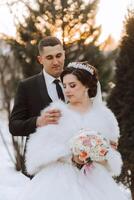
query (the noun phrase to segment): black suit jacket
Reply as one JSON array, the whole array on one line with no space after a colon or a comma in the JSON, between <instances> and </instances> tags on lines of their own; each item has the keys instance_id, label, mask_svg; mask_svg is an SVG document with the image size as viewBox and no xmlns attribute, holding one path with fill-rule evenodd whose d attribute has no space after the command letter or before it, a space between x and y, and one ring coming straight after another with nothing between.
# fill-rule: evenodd
<instances>
[{"instance_id":1,"label":"black suit jacket","mask_svg":"<svg viewBox=\"0 0 134 200\"><path fill-rule=\"evenodd\" d=\"M48 94L45 81L44 79L43 72L40 73L23 81L19 83L16 95L13 109L10 116L9 123L9 129L12 135L17 136L28 136L35 131L36 127L36 120L38 116L39 116L42 109L49 105L52 101Z\"/></svg>"}]
</instances>

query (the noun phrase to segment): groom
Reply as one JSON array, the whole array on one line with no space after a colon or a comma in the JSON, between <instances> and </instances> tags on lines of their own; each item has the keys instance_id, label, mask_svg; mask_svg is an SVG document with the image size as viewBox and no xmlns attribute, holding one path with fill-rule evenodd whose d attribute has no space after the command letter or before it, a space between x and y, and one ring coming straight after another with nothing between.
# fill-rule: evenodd
<instances>
[{"instance_id":1,"label":"groom","mask_svg":"<svg viewBox=\"0 0 134 200\"><path fill-rule=\"evenodd\" d=\"M38 47L39 53L38 60L43 66L42 72L38 74L20 82L18 88L15 99L14 105L9 121L9 129L12 135L17 136L27 136L35 132L36 128L42 126L49 124L53 124L57 123L60 116L60 110L51 110L50 112L46 112L43 116L40 116L40 112L53 101L57 100L59 98L64 100L64 97L59 77L63 69L64 64L65 54L63 47L59 39L50 36L46 37L40 41Z\"/></svg>"},{"instance_id":2,"label":"groom","mask_svg":"<svg viewBox=\"0 0 134 200\"><path fill-rule=\"evenodd\" d=\"M59 77L62 71L63 71L65 55L62 44L58 38L49 36L42 39L39 43L38 47L39 53L38 60L43 67L42 71L38 74L22 81L20 81L15 98L13 109L10 116L9 121L9 127L10 133L14 136L27 136L27 140L29 135L35 132L36 128L50 124L54 124L58 123L58 121L61 115L60 110L54 109L48 112L48 111L41 115L41 110L48 106L51 102L60 99L64 101L64 96L61 83ZM23 173L27 175L24 171Z\"/></svg>"}]
</instances>

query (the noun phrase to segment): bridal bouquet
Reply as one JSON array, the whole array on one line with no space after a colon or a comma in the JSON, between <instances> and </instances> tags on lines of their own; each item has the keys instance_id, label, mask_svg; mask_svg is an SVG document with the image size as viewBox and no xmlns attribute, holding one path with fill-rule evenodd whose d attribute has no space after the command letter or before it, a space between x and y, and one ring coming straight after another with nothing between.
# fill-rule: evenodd
<instances>
[{"instance_id":1,"label":"bridal bouquet","mask_svg":"<svg viewBox=\"0 0 134 200\"><path fill-rule=\"evenodd\" d=\"M93 161L102 161L106 159L106 156L109 150L109 146L108 142L101 134L97 133L94 131L82 129L78 135L71 139L70 144L71 151L73 156L78 156L79 160L83 162L84 164L89 163L90 163Z\"/></svg>"}]
</instances>

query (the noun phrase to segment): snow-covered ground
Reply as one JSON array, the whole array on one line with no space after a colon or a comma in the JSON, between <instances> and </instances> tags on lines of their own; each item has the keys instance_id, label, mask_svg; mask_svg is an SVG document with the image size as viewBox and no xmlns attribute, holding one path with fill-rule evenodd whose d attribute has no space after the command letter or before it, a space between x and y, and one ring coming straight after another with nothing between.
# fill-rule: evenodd
<instances>
[{"instance_id":1,"label":"snow-covered ground","mask_svg":"<svg viewBox=\"0 0 134 200\"><path fill-rule=\"evenodd\" d=\"M0 200L14 200L18 199L17 195L21 195L21 193L26 185L27 184L28 184L30 180L25 176L22 173L15 171L14 167L4 145L0 134ZM8 123L7 121L4 113L0 113L0 130L1 130L4 137L12 154L13 156L13 151L11 143L11 138L8 129ZM119 186L120 188L128 198L128 200L132 200L131 199L130 191L126 189L125 190L123 186Z\"/></svg>"},{"instance_id":2,"label":"snow-covered ground","mask_svg":"<svg viewBox=\"0 0 134 200\"><path fill-rule=\"evenodd\" d=\"M26 184L30 181L28 178L21 173L16 171L14 168L13 163L12 163L10 158L3 143L3 141L0 134L0 200L15 200L17 199L17 195L21 194L21 192ZM12 154L13 156L13 150L11 144L11 139L10 135L8 131L8 124L6 119L4 113L0 113L0 130L1 130L4 137Z\"/></svg>"}]
</instances>

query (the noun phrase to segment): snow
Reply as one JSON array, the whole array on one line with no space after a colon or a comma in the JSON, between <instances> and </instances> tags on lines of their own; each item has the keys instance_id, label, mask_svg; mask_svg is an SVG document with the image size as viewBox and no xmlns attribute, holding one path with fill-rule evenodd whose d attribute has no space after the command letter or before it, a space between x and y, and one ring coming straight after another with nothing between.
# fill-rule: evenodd
<instances>
[{"instance_id":1,"label":"snow","mask_svg":"<svg viewBox=\"0 0 134 200\"><path fill-rule=\"evenodd\" d=\"M18 194L21 194L21 192L23 189L25 185L25 184L29 182L28 178L27 178L19 172L17 172L12 168L5 168L0 171L0 200L10 200L8 199L13 200L13 199L15 200Z\"/></svg>"},{"instance_id":2,"label":"snow","mask_svg":"<svg viewBox=\"0 0 134 200\"><path fill-rule=\"evenodd\" d=\"M22 191L26 185L30 180L20 172L18 172L16 171L12 162L7 152L2 140L1 135L0 134L0 200L15 200L17 199L17 195L21 194ZM13 151L11 143L11 137L8 130L8 124L6 119L3 114L4 113L0 113L0 130L1 130L4 137L12 154L13 156Z\"/></svg>"},{"instance_id":3,"label":"snow","mask_svg":"<svg viewBox=\"0 0 134 200\"><path fill-rule=\"evenodd\" d=\"M30 179L25 176L20 172L18 172L16 171L12 162L3 143L3 141L1 135L0 136L0 200L14 200L18 199L17 196L21 195L26 186L30 181ZM0 130L1 130L5 140L8 145L8 147L11 152L12 156L14 155L11 141L11 136L8 130L8 122L6 118L6 116L4 112L0 112ZM124 186L120 185L120 188L128 198L128 200L131 200L131 197L129 189L125 189Z\"/></svg>"}]
</instances>

